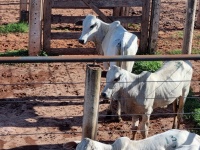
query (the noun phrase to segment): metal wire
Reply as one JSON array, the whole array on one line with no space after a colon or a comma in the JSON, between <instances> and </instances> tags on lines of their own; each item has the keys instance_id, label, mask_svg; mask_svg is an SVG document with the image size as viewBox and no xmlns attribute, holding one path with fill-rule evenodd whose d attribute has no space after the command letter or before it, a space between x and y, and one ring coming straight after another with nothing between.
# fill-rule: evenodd
<instances>
[{"instance_id":1,"label":"metal wire","mask_svg":"<svg viewBox=\"0 0 200 150\"><path fill-rule=\"evenodd\" d=\"M28 3L23 3L17 2L19 3L14 3L10 2L12 3L0 3L0 5L4 6L2 5L9 5L7 6L11 5L15 5L26 4L30 4Z\"/></svg>"},{"instance_id":2,"label":"metal wire","mask_svg":"<svg viewBox=\"0 0 200 150\"><path fill-rule=\"evenodd\" d=\"M30 82L26 83L7 83L3 84L5 83L0 83L0 86L5 86L12 85L10 86L17 85L31 85L44 84L42 85L49 84L85 84L85 82Z\"/></svg>"},{"instance_id":3,"label":"metal wire","mask_svg":"<svg viewBox=\"0 0 200 150\"><path fill-rule=\"evenodd\" d=\"M11 134L0 134L1 137L10 136L26 136L30 135L28 136L35 135L50 135L61 134L59 135L66 134L82 134L82 132L75 131L71 132L64 131L66 132L51 132L37 133L39 132L35 133L27 133ZM115 129L113 132L113 130L107 131L96 131L100 133L101 132L107 132L111 133L118 132L127 132L131 133L133 131L141 132L142 131L146 131L144 130L139 129L137 130L119 130ZM150 129L148 130L149 132L154 131L162 131L167 130L165 131L172 129L170 128L162 128L162 127L159 129ZM186 131L195 130L200 130L200 128L189 128L185 129L179 129L182 130L188 130Z\"/></svg>"}]
</instances>

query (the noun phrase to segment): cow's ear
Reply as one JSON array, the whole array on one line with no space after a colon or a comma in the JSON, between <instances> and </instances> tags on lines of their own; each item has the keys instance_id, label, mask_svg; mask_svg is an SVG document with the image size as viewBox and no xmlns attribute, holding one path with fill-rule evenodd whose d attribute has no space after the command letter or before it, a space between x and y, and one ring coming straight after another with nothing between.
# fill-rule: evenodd
<instances>
[{"instance_id":1,"label":"cow's ear","mask_svg":"<svg viewBox=\"0 0 200 150\"><path fill-rule=\"evenodd\" d=\"M75 25L80 26L84 25L83 24L83 20L80 20L76 22Z\"/></svg>"},{"instance_id":2,"label":"cow's ear","mask_svg":"<svg viewBox=\"0 0 200 150\"><path fill-rule=\"evenodd\" d=\"M69 141L71 142L68 142L64 144L63 143L63 148L66 150L75 150L77 146L79 143L74 141Z\"/></svg>"}]
</instances>

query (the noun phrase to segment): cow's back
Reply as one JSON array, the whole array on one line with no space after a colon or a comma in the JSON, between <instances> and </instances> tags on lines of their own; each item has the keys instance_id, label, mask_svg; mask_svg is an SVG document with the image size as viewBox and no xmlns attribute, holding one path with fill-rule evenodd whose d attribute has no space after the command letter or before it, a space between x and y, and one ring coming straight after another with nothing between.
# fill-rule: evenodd
<instances>
[{"instance_id":1,"label":"cow's back","mask_svg":"<svg viewBox=\"0 0 200 150\"><path fill-rule=\"evenodd\" d=\"M119 50L120 44L118 47L118 45L120 42L122 38L124 33L126 30L121 26L119 21L114 21L116 22L111 23L109 27L109 29L102 42L102 46L104 53L104 55L118 55L118 48Z\"/></svg>"},{"instance_id":2,"label":"cow's back","mask_svg":"<svg viewBox=\"0 0 200 150\"><path fill-rule=\"evenodd\" d=\"M156 95L155 96L155 107L161 107L169 104L173 102L175 98L177 98L180 96L184 96L184 97L188 95L191 80L193 71L191 63L188 61L169 61L164 64L162 68L161 68L153 74L157 82L157 84L154 90L155 90Z\"/></svg>"},{"instance_id":3,"label":"cow's back","mask_svg":"<svg viewBox=\"0 0 200 150\"><path fill-rule=\"evenodd\" d=\"M106 35L102 42L102 48L104 52L104 55L110 56L117 55L125 55L123 56L130 55L134 55L137 53L138 47L138 40L137 36L129 32L122 26L121 25L119 21L114 21L116 22L111 23L109 27L109 30ZM134 61L130 61L132 62L125 62L117 64L115 64L112 62L111 61L111 65L116 65L121 67L124 69L129 71L130 73L132 70L132 66L133 68Z\"/></svg>"}]
</instances>

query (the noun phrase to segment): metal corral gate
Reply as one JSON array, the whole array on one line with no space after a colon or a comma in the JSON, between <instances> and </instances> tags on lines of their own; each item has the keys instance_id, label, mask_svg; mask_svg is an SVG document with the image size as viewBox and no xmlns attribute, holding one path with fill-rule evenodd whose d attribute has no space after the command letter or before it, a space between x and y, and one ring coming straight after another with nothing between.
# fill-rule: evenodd
<instances>
[{"instance_id":1,"label":"metal corral gate","mask_svg":"<svg viewBox=\"0 0 200 150\"><path fill-rule=\"evenodd\" d=\"M77 50L80 54L94 54L94 49L88 49L86 50L82 48L66 48L68 49L62 48L51 48L50 44L52 39L56 40L57 39L76 39L80 36L80 32L73 33L73 32L57 32L52 33L51 30L51 24L66 23L71 23L76 24L74 23L84 18L84 16L68 16L56 15L52 15L52 9L91 9L98 14L100 18L104 21L109 23L110 22L117 20L121 21L123 23L141 23L141 33L139 37L140 41L140 45L141 53L145 53L147 49L149 36L150 24L149 20L150 18L150 7L151 1L137 0L117 0L119 1L113 0L108 1L106 0L94 0L90 1L86 0L65 0L67 1L59 0L51 0L49 1L44 1L44 30L43 35L44 39L43 46L45 51L50 54L56 55L61 54L59 55L68 54L77 54ZM127 12L124 11L123 16L118 16L120 15L119 10L120 7L141 7L142 9L142 15L140 16L127 16ZM100 9L112 9L113 11L113 16L106 16L102 13ZM154 32L156 27L157 26L154 26Z\"/></svg>"}]
</instances>

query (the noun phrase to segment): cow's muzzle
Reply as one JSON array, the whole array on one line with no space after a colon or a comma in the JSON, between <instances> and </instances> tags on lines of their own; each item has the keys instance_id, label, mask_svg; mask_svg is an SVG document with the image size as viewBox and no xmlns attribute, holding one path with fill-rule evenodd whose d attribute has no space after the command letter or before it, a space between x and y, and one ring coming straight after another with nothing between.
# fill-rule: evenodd
<instances>
[{"instance_id":1,"label":"cow's muzzle","mask_svg":"<svg viewBox=\"0 0 200 150\"><path fill-rule=\"evenodd\" d=\"M108 95L105 93L101 93L101 98L108 99L109 99Z\"/></svg>"},{"instance_id":2,"label":"cow's muzzle","mask_svg":"<svg viewBox=\"0 0 200 150\"><path fill-rule=\"evenodd\" d=\"M81 39L79 39L79 43L84 44L85 44L85 41Z\"/></svg>"}]
</instances>

